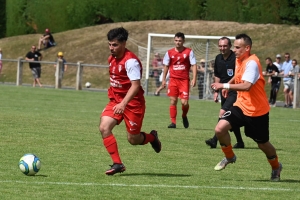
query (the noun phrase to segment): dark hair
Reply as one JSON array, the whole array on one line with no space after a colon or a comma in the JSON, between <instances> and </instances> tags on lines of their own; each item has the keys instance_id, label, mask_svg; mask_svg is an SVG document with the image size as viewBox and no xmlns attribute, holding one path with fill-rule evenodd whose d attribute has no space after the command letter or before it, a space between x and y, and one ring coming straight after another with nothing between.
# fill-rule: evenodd
<instances>
[{"instance_id":1,"label":"dark hair","mask_svg":"<svg viewBox=\"0 0 300 200\"><path fill-rule=\"evenodd\" d=\"M295 59L291 60L297 63L295 64L298 64L297 60Z\"/></svg>"},{"instance_id":2,"label":"dark hair","mask_svg":"<svg viewBox=\"0 0 300 200\"><path fill-rule=\"evenodd\" d=\"M228 41L228 45L231 46L232 46L231 41L228 37L222 37L218 40L220 41L221 40L227 40Z\"/></svg>"},{"instance_id":3,"label":"dark hair","mask_svg":"<svg viewBox=\"0 0 300 200\"><path fill-rule=\"evenodd\" d=\"M269 57L267 57L266 60L270 60L268 61L272 62L272 59Z\"/></svg>"},{"instance_id":4,"label":"dark hair","mask_svg":"<svg viewBox=\"0 0 300 200\"><path fill-rule=\"evenodd\" d=\"M185 37L184 33L180 32L177 32L175 35L175 37L182 38L184 41Z\"/></svg>"},{"instance_id":5,"label":"dark hair","mask_svg":"<svg viewBox=\"0 0 300 200\"><path fill-rule=\"evenodd\" d=\"M243 39L246 45L250 45L251 48L252 44L252 39L246 34L243 33L241 34L236 35L235 39L236 37L236 41L238 39Z\"/></svg>"},{"instance_id":6,"label":"dark hair","mask_svg":"<svg viewBox=\"0 0 300 200\"><path fill-rule=\"evenodd\" d=\"M115 28L110 30L107 34L107 37L108 41L111 41L115 39L119 41L120 42L127 41L128 37L128 32L125 28L121 27L117 28Z\"/></svg>"}]
</instances>

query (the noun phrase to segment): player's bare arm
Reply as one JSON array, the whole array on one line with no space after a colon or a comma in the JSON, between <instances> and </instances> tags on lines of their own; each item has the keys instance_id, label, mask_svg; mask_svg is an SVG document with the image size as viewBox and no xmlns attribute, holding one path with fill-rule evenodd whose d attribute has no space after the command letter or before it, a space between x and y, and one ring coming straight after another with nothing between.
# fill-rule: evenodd
<instances>
[{"instance_id":1,"label":"player's bare arm","mask_svg":"<svg viewBox=\"0 0 300 200\"><path fill-rule=\"evenodd\" d=\"M243 82L238 84L222 83L214 83L211 85L212 89L216 90L223 89L228 89L238 91L249 91L251 88L253 84L247 81L243 81Z\"/></svg>"},{"instance_id":2,"label":"player's bare arm","mask_svg":"<svg viewBox=\"0 0 300 200\"><path fill-rule=\"evenodd\" d=\"M131 81L131 86L123 100L113 108L114 112L114 114L122 114L124 112L125 108L128 103L129 102L135 97L138 92L140 88L140 80L135 80Z\"/></svg>"},{"instance_id":3,"label":"player's bare arm","mask_svg":"<svg viewBox=\"0 0 300 200\"><path fill-rule=\"evenodd\" d=\"M194 87L195 87L197 78L197 65L196 64L192 66L193 78L191 82L191 86Z\"/></svg>"},{"instance_id":4,"label":"player's bare arm","mask_svg":"<svg viewBox=\"0 0 300 200\"><path fill-rule=\"evenodd\" d=\"M216 103L220 102L218 100L218 98L219 90L214 90L214 98L213 98ZM216 83L220 83L220 78L215 76L214 78L214 82Z\"/></svg>"},{"instance_id":5,"label":"player's bare arm","mask_svg":"<svg viewBox=\"0 0 300 200\"><path fill-rule=\"evenodd\" d=\"M166 77L168 73L169 69L169 66L165 65L164 64L164 68L162 82L162 87L165 88L166 88Z\"/></svg>"}]
</instances>

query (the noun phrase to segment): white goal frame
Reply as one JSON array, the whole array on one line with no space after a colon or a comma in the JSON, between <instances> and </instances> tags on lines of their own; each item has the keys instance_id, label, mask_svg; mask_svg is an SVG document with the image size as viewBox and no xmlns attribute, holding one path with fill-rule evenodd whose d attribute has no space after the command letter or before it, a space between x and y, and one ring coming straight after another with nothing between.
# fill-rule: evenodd
<instances>
[{"instance_id":1,"label":"white goal frame","mask_svg":"<svg viewBox=\"0 0 300 200\"><path fill-rule=\"evenodd\" d=\"M150 62L152 39L154 37L159 37L174 38L175 34L166 34L152 33L148 33L147 55L146 66L146 75L145 92L147 96L148 94L149 72L151 63ZM193 35L185 35L185 38L188 39L206 39L206 47L205 60L208 60L209 52L208 53L209 47L209 40L218 40L223 37L227 37L230 39L235 39L235 37L233 36L211 36ZM205 70L204 79L205 81L206 79L206 72ZM207 63L206 61L205 66L207 69ZM205 86L204 88L204 95L205 93Z\"/></svg>"}]
</instances>

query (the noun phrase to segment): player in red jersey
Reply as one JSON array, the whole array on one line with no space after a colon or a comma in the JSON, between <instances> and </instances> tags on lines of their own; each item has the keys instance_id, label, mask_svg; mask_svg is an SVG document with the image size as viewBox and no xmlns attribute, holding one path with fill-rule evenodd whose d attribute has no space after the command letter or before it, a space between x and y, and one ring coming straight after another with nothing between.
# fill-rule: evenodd
<instances>
[{"instance_id":1,"label":"player in red jersey","mask_svg":"<svg viewBox=\"0 0 300 200\"><path fill-rule=\"evenodd\" d=\"M166 86L166 77L169 70L170 76L170 80L168 86L168 95L170 98L170 113L171 123L167 128L176 128L176 124L177 108L178 96L181 100L182 108L182 118L184 127L188 129L189 125L187 115L189 108L189 102L188 104L189 96L189 92L190 86L195 87L196 82L197 68L196 61L193 50L189 48L183 46L185 39L185 35L181 32L175 33L174 41L176 47L167 51L163 59L164 69L163 75L162 86L164 89ZM193 77L190 83L189 72L192 67Z\"/></svg>"},{"instance_id":2,"label":"player in red jersey","mask_svg":"<svg viewBox=\"0 0 300 200\"><path fill-rule=\"evenodd\" d=\"M108 175L113 175L116 173L125 171L125 167L122 162L119 155L118 150L117 142L112 132L113 128L124 120L126 125L128 142L133 145L144 145L150 142L156 153L161 152L161 143L158 138L157 131L153 130L149 133L141 132L142 124L145 112L145 107L144 90L142 89L140 81L142 77L142 66L140 61L137 56L126 48L126 42L128 38L128 31L122 27L118 28L112 29L107 34L108 43L111 54L108 59L110 78L110 86L108 90L108 94L109 102L104 109L101 115L99 129L102 135L103 143L111 157L113 162L110 169L105 172Z\"/></svg>"}]
</instances>

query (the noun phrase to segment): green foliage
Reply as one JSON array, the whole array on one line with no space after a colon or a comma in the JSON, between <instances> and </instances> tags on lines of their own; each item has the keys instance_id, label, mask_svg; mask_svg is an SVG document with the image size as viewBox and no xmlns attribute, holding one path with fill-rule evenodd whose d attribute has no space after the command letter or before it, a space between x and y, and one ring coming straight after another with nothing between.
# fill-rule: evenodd
<instances>
[{"instance_id":1,"label":"green foliage","mask_svg":"<svg viewBox=\"0 0 300 200\"><path fill-rule=\"evenodd\" d=\"M256 0L239 0L241 1L230 0L226 1L222 0L185 0L187 1L177 0L170 1L164 0L143 0L145 1L135 0L130 1L124 0L84 0L86 1L78 0L9 0L6 6L7 19L6 24L6 35L9 36L39 32L43 32L45 28L49 28L54 32L59 32L103 23L112 22L142 21L147 20L207 20L228 21L260 23L275 23L300 24L300 0L270 0L266 1ZM2 28L0 32L5 32Z\"/></svg>"},{"instance_id":2,"label":"green foliage","mask_svg":"<svg viewBox=\"0 0 300 200\"><path fill-rule=\"evenodd\" d=\"M290 24L294 24L299 25L300 23L300 0L283 0L281 1L280 10L280 17L282 18L283 22L283 23Z\"/></svg>"},{"instance_id":3,"label":"green foliage","mask_svg":"<svg viewBox=\"0 0 300 200\"><path fill-rule=\"evenodd\" d=\"M0 0L0 38L1 38L5 37L6 31L6 0Z\"/></svg>"},{"instance_id":4,"label":"green foliage","mask_svg":"<svg viewBox=\"0 0 300 200\"><path fill-rule=\"evenodd\" d=\"M266 1L256 0L241 1L231 0L226 1L220 0L211 0L207 2L208 12L207 20L228 21L260 23L281 23L281 20L279 16L279 3L281 0Z\"/></svg>"},{"instance_id":5,"label":"green foliage","mask_svg":"<svg viewBox=\"0 0 300 200\"><path fill-rule=\"evenodd\" d=\"M6 36L10 36L33 33L34 29L30 27L30 23L33 19L29 12L28 14L27 8L27 4L29 0L9 0L11 1L6 1Z\"/></svg>"}]
</instances>

